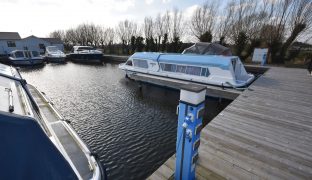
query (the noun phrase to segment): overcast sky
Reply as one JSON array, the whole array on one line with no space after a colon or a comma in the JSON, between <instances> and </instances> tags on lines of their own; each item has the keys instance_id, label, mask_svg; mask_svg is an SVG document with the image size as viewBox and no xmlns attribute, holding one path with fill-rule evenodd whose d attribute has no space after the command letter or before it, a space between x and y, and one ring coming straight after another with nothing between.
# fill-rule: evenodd
<instances>
[{"instance_id":1,"label":"overcast sky","mask_svg":"<svg viewBox=\"0 0 312 180\"><path fill-rule=\"evenodd\" d=\"M196 7L204 2L204 0L0 0L0 13L1 21L0 32L19 32L22 37L33 35L40 37L46 37L51 31L59 29L68 29L84 22L113 27L121 20L129 19L141 23L146 15L154 17L159 13L163 13L167 10L172 10L174 7L184 11L184 16L188 17Z\"/></svg>"}]
</instances>

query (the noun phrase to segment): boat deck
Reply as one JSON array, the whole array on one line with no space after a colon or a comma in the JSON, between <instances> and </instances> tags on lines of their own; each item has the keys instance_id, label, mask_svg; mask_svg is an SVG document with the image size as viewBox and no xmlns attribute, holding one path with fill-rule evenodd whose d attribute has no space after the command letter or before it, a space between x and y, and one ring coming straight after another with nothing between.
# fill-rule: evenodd
<instances>
[{"instance_id":1,"label":"boat deck","mask_svg":"<svg viewBox=\"0 0 312 180\"><path fill-rule=\"evenodd\" d=\"M38 105L44 120L45 127L49 133L55 135L56 139L55 139L61 148L61 152L66 152L65 158L69 161L70 164L74 165L76 174L78 172L80 176L80 179L91 179L94 173L90 169L90 164L85 154L80 146L73 137L74 135L69 132L64 124L63 119L58 115L56 113L53 109L49 101L42 96L32 85L27 85L31 93Z\"/></svg>"},{"instance_id":2,"label":"boat deck","mask_svg":"<svg viewBox=\"0 0 312 180\"><path fill-rule=\"evenodd\" d=\"M178 89L180 90L182 86L184 86L187 84L191 85L197 83L194 83L187 81L176 79L169 78L152 75L139 73L136 73L129 76L129 77L134 80L140 82L148 83L157 85L174 89ZM207 87L206 94L207 96L214 97L223 98L233 100L237 98L242 92L242 91L231 88L223 88L218 86L208 85L204 85Z\"/></svg>"},{"instance_id":3,"label":"boat deck","mask_svg":"<svg viewBox=\"0 0 312 180\"><path fill-rule=\"evenodd\" d=\"M199 148L199 160L197 166L197 179L215 179L214 176L229 179L312 179L312 76L309 76L306 70L302 69L297 69L274 67L270 67L270 69L250 86L250 90L246 90L241 94L203 129L201 135L201 144ZM173 177L174 171L174 166L168 162L174 161L174 155L167 162L151 175L148 179L168 179Z\"/></svg>"}]
</instances>

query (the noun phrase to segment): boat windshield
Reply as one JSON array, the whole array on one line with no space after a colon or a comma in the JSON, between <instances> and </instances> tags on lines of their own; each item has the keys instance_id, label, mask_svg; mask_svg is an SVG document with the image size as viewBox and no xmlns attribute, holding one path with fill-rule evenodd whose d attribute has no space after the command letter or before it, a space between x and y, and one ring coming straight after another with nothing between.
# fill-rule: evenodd
<instances>
[{"instance_id":1,"label":"boat windshield","mask_svg":"<svg viewBox=\"0 0 312 180\"><path fill-rule=\"evenodd\" d=\"M36 51L32 51L33 58L34 57L39 57L40 56L38 52Z\"/></svg>"},{"instance_id":2,"label":"boat windshield","mask_svg":"<svg viewBox=\"0 0 312 180\"><path fill-rule=\"evenodd\" d=\"M16 58L23 58L24 57L24 53L21 51L17 51L14 53Z\"/></svg>"},{"instance_id":3,"label":"boat windshield","mask_svg":"<svg viewBox=\"0 0 312 180\"><path fill-rule=\"evenodd\" d=\"M210 55L219 55L228 56L232 56L232 54L230 48L228 48L219 44L215 43L210 43L198 42L200 43L196 43L190 47L185 49L182 53L183 54L193 54Z\"/></svg>"},{"instance_id":4,"label":"boat windshield","mask_svg":"<svg viewBox=\"0 0 312 180\"><path fill-rule=\"evenodd\" d=\"M55 46L49 46L48 48L47 46L47 51L52 52L57 52L59 49Z\"/></svg>"},{"instance_id":5,"label":"boat windshield","mask_svg":"<svg viewBox=\"0 0 312 180\"><path fill-rule=\"evenodd\" d=\"M78 51L89 50L95 50L95 48L87 46L85 47L80 47L76 50Z\"/></svg>"}]
</instances>

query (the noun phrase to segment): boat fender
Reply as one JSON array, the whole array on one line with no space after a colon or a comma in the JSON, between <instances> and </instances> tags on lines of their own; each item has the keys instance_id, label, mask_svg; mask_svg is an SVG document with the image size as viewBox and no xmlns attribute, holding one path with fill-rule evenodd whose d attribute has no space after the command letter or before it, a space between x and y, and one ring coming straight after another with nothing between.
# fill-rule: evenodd
<instances>
[{"instance_id":1,"label":"boat fender","mask_svg":"<svg viewBox=\"0 0 312 180\"><path fill-rule=\"evenodd\" d=\"M71 121L66 119L62 120L69 124L71 124Z\"/></svg>"},{"instance_id":2,"label":"boat fender","mask_svg":"<svg viewBox=\"0 0 312 180\"><path fill-rule=\"evenodd\" d=\"M106 167L100 162L99 157L97 153L91 152L90 155L93 156L99 166L101 173L101 179L106 180L107 180L107 176Z\"/></svg>"}]
</instances>

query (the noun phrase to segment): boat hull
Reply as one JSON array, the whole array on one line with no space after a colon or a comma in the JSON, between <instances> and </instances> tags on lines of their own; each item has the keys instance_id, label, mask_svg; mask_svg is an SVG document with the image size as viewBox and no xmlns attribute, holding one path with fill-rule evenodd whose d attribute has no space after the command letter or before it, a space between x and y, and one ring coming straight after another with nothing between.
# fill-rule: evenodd
<instances>
[{"instance_id":1,"label":"boat hull","mask_svg":"<svg viewBox=\"0 0 312 180\"><path fill-rule=\"evenodd\" d=\"M80 63L102 63L102 56L104 55L100 54L70 54L69 57L73 62Z\"/></svg>"},{"instance_id":2,"label":"boat hull","mask_svg":"<svg viewBox=\"0 0 312 180\"><path fill-rule=\"evenodd\" d=\"M206 81L199 79L198 79L195 77L191 77L183 75L175 74L169 74L161 72L154 72L146 71L142 70L142 71L135 69L131 69L131 70L124 67L119 66L119 68L124 71L125 71L127 77L131 79L133 79L130 77L134 74L147 74L149 75L163 77L173 79L181 80L193 83L197 83L205 85L219 86L221 87L234 88L245 87L249 85L254 79L254 77L252 76L246 81L240 85L236 86L233 85L228 83L224 83L213 81Z\"/></svg>"},{"instance_id":3,"label":"boat hull","mask_svg":"<svg viewBox=\"0 0 312 180\"><path fill-rule=\"evenodd\" d=\"M13 65L23 65L28 66L37 65L41 65L45 62L44 61L43 59L29 59L27 60L10 60L10 63Z\"/></svg>"},{"instance_id":4,"label":"boat hull","mask_svg":"<svg viewBox=\"0 0 312 180\"><path fill-rule=\"evenodd\" d=\"M66 61L65 62L65 57L47 57L46 60L47 62L56 63L65 63Z\"/></svg>"}]
</instances>

